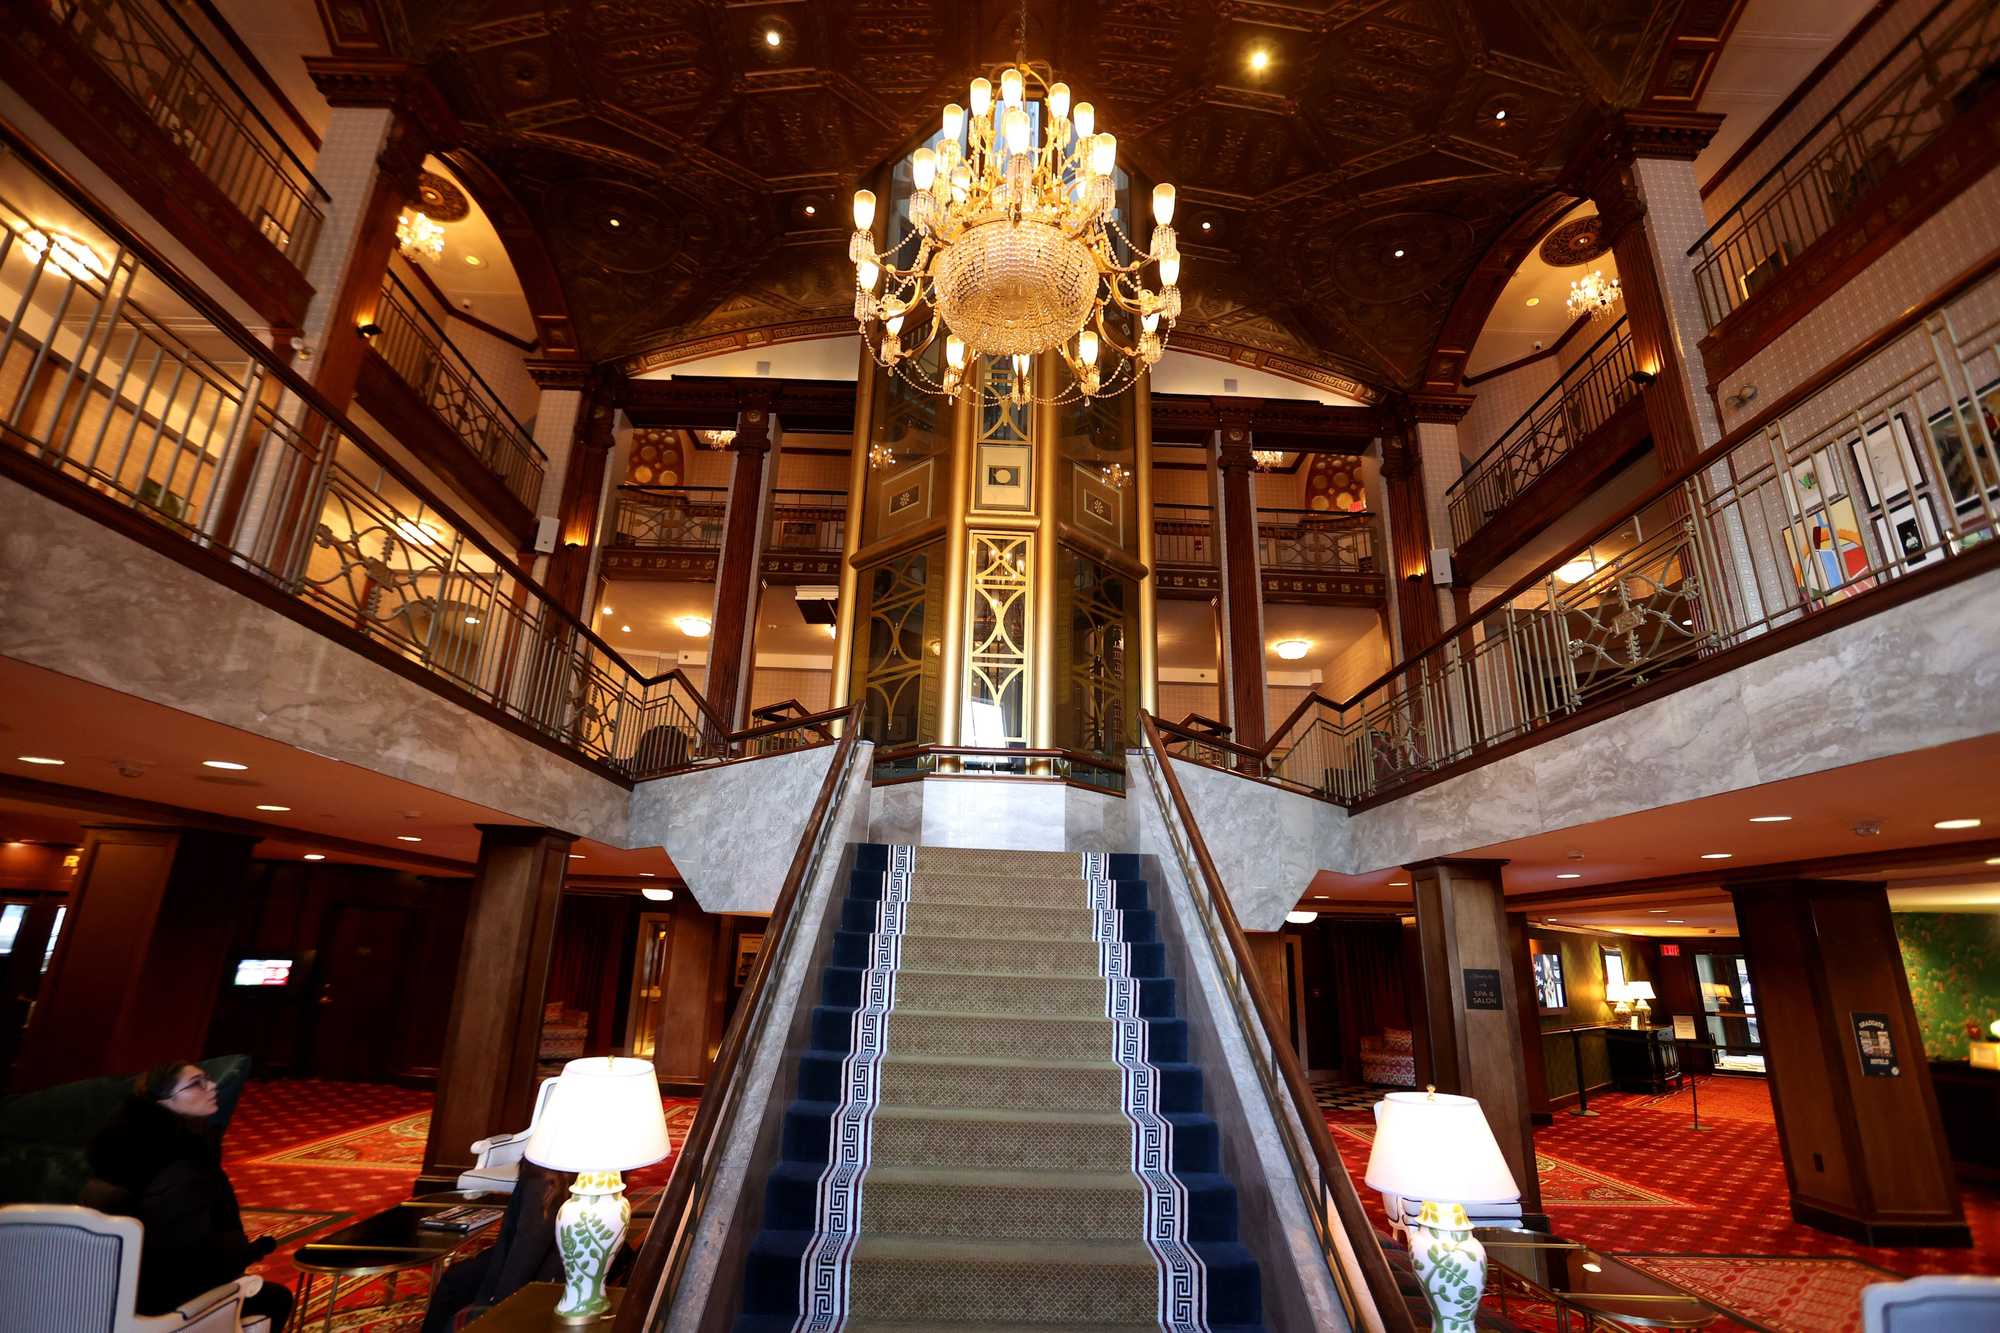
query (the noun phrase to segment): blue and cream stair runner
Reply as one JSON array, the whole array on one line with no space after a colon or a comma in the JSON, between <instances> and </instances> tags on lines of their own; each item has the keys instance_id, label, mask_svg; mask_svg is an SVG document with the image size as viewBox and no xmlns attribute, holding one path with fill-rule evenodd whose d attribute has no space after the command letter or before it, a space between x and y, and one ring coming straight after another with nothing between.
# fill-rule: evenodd
<instances>
[{"instance_id":1,"label":"blue and cream stair runner","mask_svg":"<svg viewBox=\"0 0 2000 1333\"><path fill-rule=\"evenodd\" d=\"M1262 1328L1258 1266L1238 1238L1236 1189L1221 1171L1218 1126L1203 1110L1202 1074L1187 1059L1188 1034L1135 856L871 846L859 848L784 1131L781 1155L768 1176L761 1229L748 1256L738 1333L1049 1329L1239 1333Z\"/></svg>"}]
</instances>

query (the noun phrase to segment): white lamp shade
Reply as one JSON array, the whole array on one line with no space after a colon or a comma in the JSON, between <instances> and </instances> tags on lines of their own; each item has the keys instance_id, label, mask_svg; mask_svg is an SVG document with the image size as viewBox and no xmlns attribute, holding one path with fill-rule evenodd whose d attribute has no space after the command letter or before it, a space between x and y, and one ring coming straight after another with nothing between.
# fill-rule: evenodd
<instances>
[{"instance_id":1,"label":"white lamp shade","mask_svg":"<svg viewBox=\"0 0 2000 1333\"><path fill-rule=\"evenodd\" d=\"M654 1066L650 1061L623 1057L593 1057L567 1062L523 1152L528 1160L549 1169L566 1172L625 1171L658 1162L669 1154L670 1145Z\"/></svg>"},{"instance_id":2,"label":"white lamp shade","mask_svg":"<svg viewBox=\"0 0 2000 1333\"><path fill-rule=\"evenodd\" d=\"M1440 1202L1517 1200L1520 1192L1480 1106L1473 1097L1409 1092L1387 1094L1377 1106L1377 1128L1364 1179L1370 1188L1407 1199Z\"/></svg>"},{"instance_id":3,"label":"white lamp shade","mask_svg":"<svg viewBox=\"0 0 2000 1333\"><path fill-rule=\"evenodd\" d=\"M1626 983L1624 999L1635 1002L1642 1000L1649 1001L1657 998L1650 982L1643 980L1636 980Z\"/></svg>"},{"instance_id":4,"label":"white lamp shade","mask_svg":"<svg viewBox=\"0 0 2000 1333\"><path fill-rule=\"evenodd\" d=\"M1630 984L1623 982L1607 983L1605 991L1605 1001L1614 1004L1627 1002L1632 998L1630 994Z\"/></svg>"}]
</instances>

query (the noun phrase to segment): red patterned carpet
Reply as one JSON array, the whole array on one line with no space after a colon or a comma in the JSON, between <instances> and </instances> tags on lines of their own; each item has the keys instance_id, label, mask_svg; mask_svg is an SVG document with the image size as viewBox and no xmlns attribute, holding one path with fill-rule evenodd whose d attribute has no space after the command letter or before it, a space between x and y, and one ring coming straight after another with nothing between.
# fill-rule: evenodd
<instances>
[{"instance_id":1,"label":"red patterned carpet","mask_svg":"<svg viewBox=\"0 0 2000 1333\"><path fill-rule=\"evenodd\" d=\"M289 1258L297 1248L328 1231L408 1198L423 1157L432 1094L393 1086L300 1080L248 1084L225 1138L225 1160L251 1235L272 1235L280 1248L254 1271L296 1290L298 1274ZM402 1333L420 1324L428 1280L419 1272L404 1275L396 1297L381 1284L343 1292L331 1326L338 1333ZM684 1140L696 1105L692 1098L667 1098L669 1137L676 1150ZM628 1189L634 1196L663 1185L673 1162L626 1174ZM298 1319L299 1327L322 1328L324 1297L315 1299L314 1319Z\"/></svg>"},{"instance_id":2,"label":"red patterned carpet","mask_svg":"<svg viewBox=\"0 0 2000 1333\"><path fill-rule=\"evenodd\" d=\"M1545 1205L1557 1233L1633 1261L1737 1316L1714 1326L1780 1333L1860 1333L1859 1289L1872 1282L1931 1273L2000 1274L2000 1191L1967 1189L1962 1194L1975 1242L1971 1249L1885 1248L1859 1245L1793 1222L1767 1087L1757 1079L1705 1076L1698 1087L1703 1131L1693 1130L1687 1092L1658 1097L1608 1093L1591 1097L1594 1118L1561 1114L1535 1135ZM1373 1129L1369 1112L1327 1112L1334 1139L1377 1226L1386 1226L1377 1197L1360 1184ZM1530 1309L1523 1322L1538 1328L1547 1322ZM1523 1319L1518 1301L1510 1312Z\"/></svg>"}]
</instances>

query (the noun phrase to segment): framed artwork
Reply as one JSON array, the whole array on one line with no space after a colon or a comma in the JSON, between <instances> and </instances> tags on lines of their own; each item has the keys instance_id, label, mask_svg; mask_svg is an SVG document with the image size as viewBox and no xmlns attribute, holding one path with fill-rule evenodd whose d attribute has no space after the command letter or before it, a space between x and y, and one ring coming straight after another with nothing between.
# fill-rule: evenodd
<instances>
[{"instance_id":1,"label":"framed artwork","mask_svg":"<svg viewBox=\"0 0 2000 1333\"><path fill-rule=\"evenodd\" d=\"M1743 299L1747 300L1773 279L1789 262L1791 248L1788 243L1780 242L1777 248L1762 258L1739 278L1739 283Z\"/></svg>"},{"instance_id":2,"label":"framed artwork","mask_svg":"<svg viewBox=\"0 0 2000 1333\"><path fill-rule=\"evenodd\" d=\"M1870 563L1861 538L1861 527L1851 500L1844 497L1806 511L1803 522L1787 524L1783 535L1794 581L1809 594L1822 595L1838 590L1861 591Z\"/></svg>"},{"instance_id":3,"label":"framed artwork","mask_svg":"<svg viewBox=\"0 0 2000 1333\"><path fill-rule=\"evenodd\" d=\"M737 936L733 975L735 987L741 988L746 985L764 941L763 933L746 933Z\"/></svg>"},{"instance_id":4,"label":"framed artwork","mask_svg":"<svg viewBox=\"0 0 2000 1333\"><path fill-rule=\"evenodd\" d=\"M1839 469L1835 454L1830 447L1818 451L1790 468L1793 491L1792 497L1801 511L1809 513L1827 500L1846 494L1846 483Z\"/></svg>"},{"instance_id":5,"label":"framed artwork","mask_svg":"<svg viewBox=\"0 0 2000 1333\"><path fill-rule=\"evenodd\" d=\"M1907 497L1904 503L1889 507L1887 514L1875 519L1876 532L1885 558L1893 566L1906 571L1943 558L1944 552L1935 512L1928 497Z\"/></svg>"},{"instance_id":6,"label":"framed artwork","mask_svg":"<svg viewBox=\"0 0 2000 1333\"><path fill-rule=\"evenodd\" d=\"M1076 463L1073 477L1074 521L1079 528L1093 532L1115 545L1122 543L1124 510L1121 492L1107 483L1101 473Z\"/></svg>"},{"instance_id":7,"label":"framed artwork","mask_svg":"<svg viewBox=\"0 0 2000 1333\"><path fill-rule=\"evenodd\" d=\"M2000 459L1996 459L1983 442L1966 438L1970 406L1961 402L1957 410L1945 410L1931 416L1926 423L1944 471L1944 481L1956 505L1961 508L1978 500L1982 486L1989 491L2000 490ZM1994 448L2000 448L2000 381L1994 381L1979 390L1977 409L1984 421L1988 440L1995 441Z\"/></svg>"},{"instance_id":8,"label":"framed artwork","mask_svg":"<svg viewBox=\"0 0 2000 1333\"><path fill-rule=\"evenodd\" d=\"M1532 962L1538 1009L1544 1012L1561 1011L1567 1008L1561 958L1559 952L1544 951L1539 942L1533 942Z\"/></svg>"},{"instance_id":9,"label":"framed artwork","mask_svg":"<svg viewBox=\"0 0 2000 1333\"><path fill-rule=\"evenodd\" d=\"M1023 511L1030 508L1030 446L1025 443L982 443L978 447L977 491L974 507L987 510Z\"/></svg>"},{"instance_id":10,"label":"framed artwork","mask_svg":"<svg viewBox=\"0 0 2000 1333\"><path fill-rule=\"evenodd\" d=\"M1625 962L1621 950L1600 946L1600 954L1605 980L1605 993L1608 997L1621 989L1626 982Z\"/></svg>"},{"instance_id":11,"label":"framed artwork","mask_svg":"<svg viewBox=\"0 0 2000 1333\"><path fill-rule=\"evenodd\" d=\"M1905 419L1899 414L1869 429L1865 438L1852 440L1848 444L1863 498L1871 510L1922 485L1925 475L1919 465Z\"/></svg>"},{"instance_id":12,"label":"framed artwork","mask_svg":"<svg viewBox=\"0 0 2000 1333\"><path fill-rule=\"evenodd\" d=\"M877 531L885 535L929 518L932 508L933 459L926 458L902 470L890 474L881 481L879 516L877 522Z\"/></svg>"}]
</instances>

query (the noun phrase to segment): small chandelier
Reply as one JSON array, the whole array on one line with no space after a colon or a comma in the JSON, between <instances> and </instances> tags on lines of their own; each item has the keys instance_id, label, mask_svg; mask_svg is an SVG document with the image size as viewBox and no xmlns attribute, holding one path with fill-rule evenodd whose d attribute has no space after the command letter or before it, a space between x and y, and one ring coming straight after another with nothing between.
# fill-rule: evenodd
<instances>
[{"instance_id":1,"label":"small chandelier","mask_svg":"<svg viewBox=\"0 0 2000 1333\"><path fill-rule=\"evenodd\" d=\"M398 218L396 235L399 248L404 255L412 260L429 260L434 262L442 258L444 247L444 232L442 227L421 211L405 211Z\"/></svg>"},{"instance_id":2,"label":"small chandelier","mask_svg":"<svg viewBox=\"0 0 2000 1333\"><path fill-rule=\"evenodd\" d=\"M1100 475L1105 485L1115 490L1122 490L1131 476L1130 471L1117 462L1104 464L1100 471Z\"/></svg>"},{"instance_id":3,"label":"small chandelier","mask_svg":"<svg viewBox=\"0 0 2000 1333\"><path fill-rule=\"evenodd\" d=\"M897 458L892 448L884 444L877 443L871 445L868 451L868 462L871 469L879 470L893 466Z\"/></svg>"},{"instance_id":4,"label":"small chandelier","mask_svg":"<svg viewBox=\"0 0 2000 1333\"><path fill-rule=\"evenodd\" d=\"M1608 316L1622 299L1621 281L1615 277L1606 280L1601 270L1593 269L1583 277L1572 281L1566 307L1569 317L1573 319L1587 316L1594 319Z\"/></svg>"},{"instance_id":5,"label":"small chandelier","mask_svg":"<svg viewBox=\"0 0 2000 1333\"><path fill-rule=\"evenodd\" d=\"M705 446L711 449L722 449L728 447L735 440L737 432L732 429L709 429L698 431L699 436Z\"/></svg>"},{"instance_id":6,"label":"small chandelier","mask_svg":"<svg viewBox=\"0 0 2000 1333\"><path fill-rule=\"evenodd\" d=\"M1251 457L1258 470L1268 472L1277 470L1283 463L1284 455L1281 451L1269 450L1251 450Z\"/></svg>"},{"instance_id":7,"label":"small chandelier","mask_svg":"<svg viewBox=\"0 0 2000 1333\"><path fill-rule=\"evenodd\" d=\"M856 267L855 317L878 362L923 391L993 403L1064 403L1122 392L1159 359L1181 309L1173 185L1153 189L1151 248L1141 253L1115 220L1116 136L1096 131L1094 107L1071 99L1070 88L1015 65L1002 71L998 93L985 77L971 81L968 110L953 102L943 109L939 147L917 149L911 160L914 189L908 205L913 232L885 253L874 249L875 195L863 189L854 195L850 256ZM1047 396L1033 391L1032 357L1055 351L1069 371L1068 383ZM1011 358L1013 375L999 390L969 370L973 358ZM942 330L945 336L943 379L934 379L922 356ZM1028 78L1040 87L1040 132L1028 105ZM1143 285L1142 270L1158 265L1158 291ZM918 319L913 346L903 344L905 324ZM896 260L914 237L916 250L904 268Z\"/></svg>"}]
</instances>

